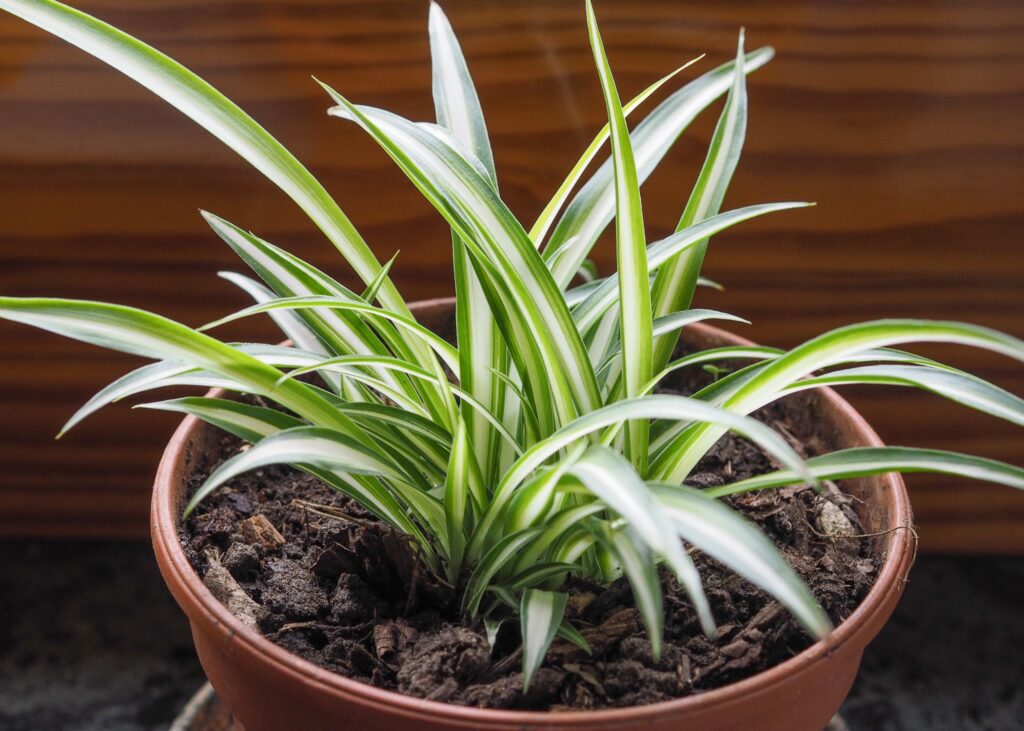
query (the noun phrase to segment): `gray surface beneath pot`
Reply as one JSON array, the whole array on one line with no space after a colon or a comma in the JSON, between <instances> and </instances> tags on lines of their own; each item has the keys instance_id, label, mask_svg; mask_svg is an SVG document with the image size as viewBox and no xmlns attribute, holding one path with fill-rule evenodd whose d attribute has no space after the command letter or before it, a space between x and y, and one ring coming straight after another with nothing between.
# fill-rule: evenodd
<instances>
[{"instance_id":1,"label":"gray surface beneath pot","mask_svg":"<svg viewBox=\"0 0 1024 731\"><path fill-rule=\"evenodd\" d=\"M145 543L17 541L0 541L0 731L137 731L166 728L181 707L203 682L186 624L160 580L149 546ZM867 651L860 677L842 712L851 731L1014 731L1024 728L1024 625L1019 618L1024 596L1024 558L943 557L927 556L919 558L904 598L889 625Z\"/></svg>"}]
</instances>

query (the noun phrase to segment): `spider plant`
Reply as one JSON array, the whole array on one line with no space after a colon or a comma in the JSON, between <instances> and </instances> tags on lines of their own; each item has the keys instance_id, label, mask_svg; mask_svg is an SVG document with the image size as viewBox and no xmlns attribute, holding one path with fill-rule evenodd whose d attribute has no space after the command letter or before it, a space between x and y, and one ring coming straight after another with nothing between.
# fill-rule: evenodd
<instances>
[{"instance_id":1,"label":"spider plant","mask_svg":"<svg viewBox=\"0 0 1024 731\"><path fill-rule=\"evenodd\" d=\"M789 201L720 210L744 141L747 118L746 76L772 58L770 47L745 53L741 32L735 60L698 76L670 94L630 131L626 117L691 64L672 72L623 105L589 0L585 5L589 38L608 119L534 222L524 225L503 202L480 103L452 28L436 3L428 14L436 123L412 122L388 111L355 104L324 83L332 115L360 126L389 156L451 227L457 333L455 346L418 324L383 266L327 191L289 151L221 93L167 56L95 18L50 0L0 0L1 7L96 56L166 100L232 148L295 201L339 251L366 288L358 293L290 253L208 212L204 218L257 277L223 273L256 303L197 330L128 306L58 299L0 298L0 316L155 361L109 384L72 416L65 430L107 403L159 387L185 385L258 395L279 409L212 397L176 398L145 406L197 416L253 445L217 468L189 501L186 514L232 477L266 464L288 463L320 478L411 539L428 567L458 590L465 618L521 617L524 685L529 683L556 634L585 648L583 637L565 618L564 580L573 573L605 581L626 576L655 654L660 650L663 618L659 564L679 578L709 636L716 626L687 545L705 552L772 594L817 638L829 633L829 619L768 538L719 499L738 492L891 472L932 471L1024 487L1024 469L966 454L903 447L845 449L803 460L781 436L749 414L804 388L866 383L916 387L1021 425L1024 421L1024 400L963 371L892 348L919 341L963 343L1024 361L1024 341L996 331L964 323L897 319L849 325L820 335L789 351L758 347L718 347L673 359L680 330L695 322L739 317L691 307L704 254L713 235L750 219L807 205ZM648 242L639 188L693 119L722 96L726 98L704 162L673 234ZM745 436L777 460L780 470L710 490L684 484L702 456L727 430ZM206 333L216 324L268 313L292 345L227 344ZM614 222L618 272L573 286L600 234ZM681 369L703 365L729 370L691 397L658 394L659 384ZM607 141L611 157L587 175Z\"/></svg>"}]
</instances>

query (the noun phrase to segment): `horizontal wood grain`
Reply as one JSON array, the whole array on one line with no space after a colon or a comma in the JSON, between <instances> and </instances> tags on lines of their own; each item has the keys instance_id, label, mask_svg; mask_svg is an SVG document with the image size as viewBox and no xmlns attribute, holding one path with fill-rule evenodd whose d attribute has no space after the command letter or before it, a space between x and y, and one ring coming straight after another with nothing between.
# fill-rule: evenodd
<instances>
[{"instance_id":1,"label":"horizontal wood grain","mask_svg":"<svg viewBox=\"0 0 1024 731\"><path fill-rule=\"evenodd\" d=\"M698 72L730 57L738 28L745 25L750 48L771 43L779 55L750 79L750 126L745 153L726 206L790 199L817 201L817 207L750 222L713 241L706 273L728 286L724 293L702 292L700 303L752 319L742 334L764 343L788 346L841 323L886 316L966 319L1024 336L1024 197L1024 5L1015 0L862 2L673 2L602 0L596 4L620 88L627 98L688 58L707 52ZM102 64L14 19L0 14L0 293L103 299L148 308L197 325L246 302L214 273L241 267L197 215L199 207L214 211L355 284L336 253L281 193L181 115ZM449 241L445 226L386 158L350 124L326 118L327 101L309 75L322 78L355 100L389 108L418 119L432 119L425 2L409 0L146 0L82 0L76 4L151 42L194 69L246 108L315 171L383 259L400 250L393 276L408 299L451 293ZM175 418L116 406L91 418L57 444L51 439L74 408L136 361L0 321L0 534L139 535L147 530L148 485ZM603 120L604 109L577 0L450 0L444 5L463 43L487 114L503 196L514 211L531 221ZM912 477L909 481L925 550L1024 552L1024 494L960 481ZM944 447L1024 463L1020 430L923 394L866 388L847 393L890 443ZM694 124L643 190L650 236L661 236L675 224L713 128L716 111ZM1015 390L1024 393L1024 372L1009 361L948 347L927 350ZM255 339L275 337L266 323L238 323L226 336ZM606 272L614 262L611 240L603 240L595 257Z\"/></svg>"}]
</instances>

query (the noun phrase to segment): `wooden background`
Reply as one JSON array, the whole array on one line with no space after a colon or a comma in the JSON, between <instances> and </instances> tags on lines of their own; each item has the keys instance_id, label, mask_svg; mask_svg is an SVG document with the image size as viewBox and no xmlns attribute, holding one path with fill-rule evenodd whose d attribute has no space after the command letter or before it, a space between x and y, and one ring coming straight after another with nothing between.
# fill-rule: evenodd
<instances>
[{"instance_id":1,"label":"wooden background","mask_svg":"<svg viewBox=\"0 0 1024 731\"><path fill-rule=\"evenodd\" d=\"M751 77L749 141L727 207L784 199L816 199L819 207L753 222L715 240L706 272L728 286L727 293L703 293L701 303L752 318L744 333L767 344L791 345L835 325L882 316L961 318L1024 335L1021 306L1024 289L1024 4L1014 0L867 2L601 2L598 11L623 96L632 96L652 80L702 51L709 55L698 69L709 69L731 56L739 26L746 25L749 47L774 44L779 57ZM153 309L195 325L243 305L246 299L214 273L237 266L227 248L205 227L196 210L205 207L351 280L331 248L283 195L184 117L104 65L10 17L1 16L0 29L0 293L104 299ZM325 117L326 98L309 78L313 73L356 100L431 119L425 1L81 0L78 5L155 44L201 74L250 111L319 175L383 259L402 249L393 274L409 299L450 293L449 246L444 226L380 151L347 123ZM51 437L76 406L135 361L0 321L0 534L137 535L145 534L149 482L175 419L114 407L94 417L57 444ZM531 221L602 121L603 109L586 40L581 1L448 0L445 7L462 40L487 113L503 192L513 209ZM1024 494L962 481L910 479L925 549L1024 551ZM1019 430L924 394L862 389L847 392L889 442L960 449L1020 463L1024 458ZM665 235L679 215L718 109L691 129L643 191L651 236ZM929 350L1022 393L1024 374L1012 362L975 352ZM241 336L269 337L272 330L250 322ZM606 240L598 255L606 272L613 256Z\"/></svg>"}]
</instances>

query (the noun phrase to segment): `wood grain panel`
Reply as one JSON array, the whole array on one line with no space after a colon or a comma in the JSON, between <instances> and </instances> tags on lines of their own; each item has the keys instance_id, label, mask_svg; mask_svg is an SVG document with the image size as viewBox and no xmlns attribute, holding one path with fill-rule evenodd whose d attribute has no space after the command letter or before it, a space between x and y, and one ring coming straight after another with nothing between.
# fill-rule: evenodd
<instances>
[{"instance_id":1,"label":"wood grain panel","mask_svg":"<svg viewBox=\"0 0 1024 731\"><path fill-rule=\"evenodd\" d=\"M738 27L745 24L750 45L774 44L779 57L750 79L751 115L747 149L727 205L786 199L815 199L818 207L754 222L715 240L706 270L729 290L702 294L702 304L750 317L750 338L787 346L835 325L880 316L960 317L1022 335L1024 183L1024 5L1014 0L863 2L671 2L602 0L598 6L612 62L625 97L699 52L707 52L704 70L730 57ZM211 209L353 282L335 253L280 193L201 130L129 81L79 52L5 15L0 26L0 293L100 298L153 309L190 323L204 322L245 302L213 273L237 265L195 211ZM401 249L393 275L408 298L451 292L446 228L380 152L350 125L325 117L326 100L309 77L315 73L356 100L431 119L425 2L406 0L214 0L81 0L79 6L135 33L192 67L244 106L315 170L383 259ZM56 445L51 437L75 406L134 361L0 322L0 533L135 535L145 533L148 484L174 419L116 408L100 413ZM504 197L525 219L534 216L602 121L603 109L577 1L450 0L445 4L467 52L488 117ZM1024 551L1024 495L945 479L910 480L925 549ZM934 445L1024 462L1021 438L1011 427L920 394L863 388L849 395L891 443ZM694 124L644 191L650 234L663 235L675 222L713 126L714 113ZM1021 393L1024 374L1010 362L941 347L931 350ZM237 337L271 337L269 328L254 322L237 328ZM613 260L610 241L603 241L596 256L606 271Z\"/></svg>"}]
</instances>

